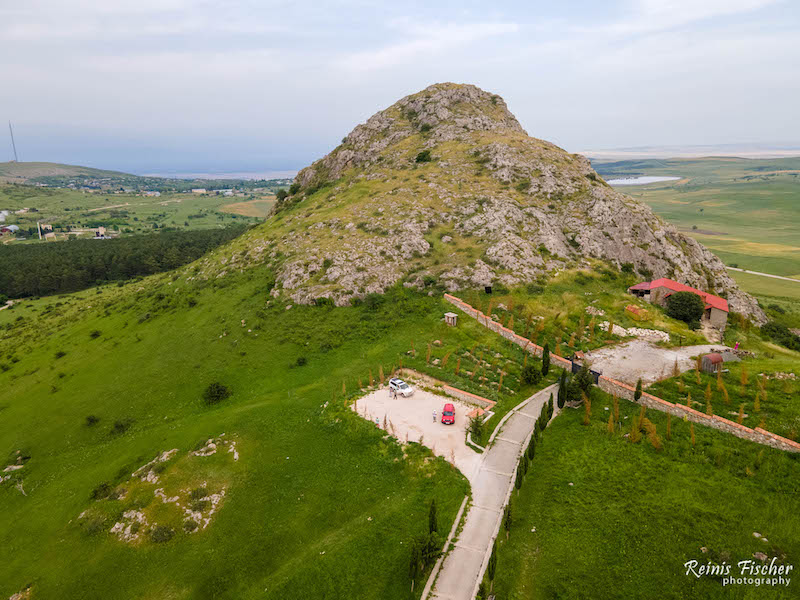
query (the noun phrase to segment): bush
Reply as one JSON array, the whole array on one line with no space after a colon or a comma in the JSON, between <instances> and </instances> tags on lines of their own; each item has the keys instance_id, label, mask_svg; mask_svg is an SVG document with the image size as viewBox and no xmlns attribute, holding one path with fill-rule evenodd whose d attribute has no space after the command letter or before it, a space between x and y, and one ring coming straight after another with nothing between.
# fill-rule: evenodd
<instances>
[{"instance_id":1,"label":"bush","mask_svg":"<svg viewBox=\"0 0 800 600\"><path fill-rule=\"evenodd\" d=\"M301 188L301 185L297 182L293 182L295 183L292 183L289 189L289 195L293 195L299 192Z\"/></svg>"},{"instance_id":2,"label":"bush","mask_svg":"<svg viewBox=\"0 0 800 600\"><path fill-rule=\"evenodd\" d=\"M704 312L704 303L701 297L692 292L675 292L667 298L666 314L671 317L685 322L690 324L701 319Z\"/></svg>"},{"instance_id":3,"label":"bush","mask_svg":"<svg viewBox=\"0 0 800 600\"><path fill-rule=\"evenodd\" d=\"M112 435L120 435L126 432L130 427L130 420L118 420L114 422L111 431Z\"/></svg>"},{"instance_id":4,"label":"bush","mask_svg":"<svg viewBox=\"0 0 800 600\"><path fill-rule=\"evenodd\" d=\"M298 357L295 364L299 367L305 366L307 363L307 359L305 356L302 356Z\"/></svg>"},{"instance_id":5,"label":"bush","mask_svg":"<svg viewBox=\"0 0 800 600\"><path fill-rule=\"evenodd\" d=\"M93 330L89 335L91 339L95 339L99 338L102 334L102 332L98 330Z\"/></svg>"},{"instance_id":6,"label":"bush","mask_svg":"<svg viewBox=\"0 0 800 600\"><path fill-rule=\"evenodd\" d=\"M101 482L97 487L92 490L91 494L91 498L95 500L100 500L108 497L112 493L113 488L109 482Z\"/></svg>"},{"instance_id":7,"label":"bush","mask_svg":"<svg viewBox=\"0 0 800 600\"><path fill-rule=\"evenodd\" d=\"M94 415L88 415L85 419L85 424L90 427L95 425L100 421L99 417L98 417Z\"/></svg>"},{"instance_id":8,"label":"bush","mask_svg":"<svg viewBox=\"0 0 800 600\"><path fill-rule=\"evenodd\" d=\"M415 162L420 163L430 162L433 159L429 150L425 150L421 152L416 156Z\"/></svg>"},{"instance_id":9,"label":"bush","mask_svg":"<svg viewBox=\"0 0 800 600\"><path fill-rule=\"evenodd\" d=\"M163 543L167 542L173 538L175 532L171 529L165 526L157 525L151 530L150 534L150 538L152 542L159 543Z\"/></svg>"},{"instance_id":10,"label":"bush","mask_svg":"<svg viewBox=\"0 0 800 600\"><path fill-rule=\"evenodd\" d=\"M538 384L541 380L542 376L542 372L533 365L528 363L522 370L521 377L524 384L530 385L534 385Z\"/></svg>"},{"instance_id":11,"label":"bush","mask_svg":"<svg viewBox=\"0 0 800 600\"><path fill-rule=\"evenodd\" d=\"M227 387L220 383L214 382L207 387L203 394L204 401L209 405L214 405L226 399L232 395L231 390Z\"/></svg>"},{"instance_id":12,"label":"bush","mask_svg":"<svg viewBox=\"0 0 800 600\"><path fill-rule=\"evenodd\" d=\"M368 310L375 310L381 306L384 303L385 299L383 295L376 293L369 293L364 299L364 304Z\"/></svg>"},{"instance_id":13,"label":"bush","mask_svg":"<svg viewBox=\"0 0 800 600\"><path fill-rule=\"evenodd\" d=\"M761 333L778 343L790 349L800 351L800 337L791 332L785 325L778 323L774 321L770 321L761 328Z\"/></svg>"}]
</instances>

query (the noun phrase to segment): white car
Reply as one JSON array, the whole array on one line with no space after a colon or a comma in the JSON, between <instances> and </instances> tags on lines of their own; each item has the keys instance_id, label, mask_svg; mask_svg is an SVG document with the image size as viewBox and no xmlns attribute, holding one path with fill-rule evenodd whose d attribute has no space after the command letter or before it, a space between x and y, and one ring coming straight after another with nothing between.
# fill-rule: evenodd
<instances>
[{"instance_id":1,"label":"white car","mask_svg":"<svg viewBox=\"0 0 800 600\"><path fill-rule=\"evenodd\" d=\"M414 388L402 380L398 378L393 378L389 380L389 388L390 394L396 393L405 397L410 397L414 392Z\"/></svg>"}]
</instances>

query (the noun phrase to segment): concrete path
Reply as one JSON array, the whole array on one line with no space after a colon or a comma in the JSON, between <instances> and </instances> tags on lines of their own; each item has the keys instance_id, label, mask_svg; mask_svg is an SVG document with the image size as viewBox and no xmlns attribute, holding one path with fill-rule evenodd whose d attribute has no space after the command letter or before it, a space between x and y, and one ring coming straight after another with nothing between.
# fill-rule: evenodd
<instances>
[{"instance_id":1,"label":"concrete path","mask_svg":"<svg viewBox=\"0 0 800 600\"><path fill-rule=\"evenodd\" d=\"M494 434L494 440L487 451L482 454L482 460L472 484L472 503L467 514L463 528L456 541L455 546L446 557L439 572L429 598L452 600L472 600L480 580L483 576L492 546L500 528L504 509L507 503L514 484L514 475L520 457L533 430L534 424L551 393L556 394L557 385L552 385L531 397L521 406L515 409Z\"/></svg>"}]
</instances>

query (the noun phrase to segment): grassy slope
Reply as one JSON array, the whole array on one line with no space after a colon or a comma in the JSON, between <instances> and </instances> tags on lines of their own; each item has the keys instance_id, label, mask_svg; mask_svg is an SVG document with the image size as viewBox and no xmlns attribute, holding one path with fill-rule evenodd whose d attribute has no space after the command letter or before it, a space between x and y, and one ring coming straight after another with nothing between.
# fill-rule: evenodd
<instances>
[{"instance_id":1,"label":"grassy slope","mask_svg":"<svg viewBox=\"0 0 800 600\"><path fill-rule=\"evenodd\" d=\"M470 322L453 331L439 322L446 307L437 299L404 297L380 309L264 308L265 296L257 278L233 283L226 279L200 290L166 285L158 287L148 281L127 286L34 301L0 312L0 326L13 325L0 344L4 360L18 360L0 378L3 393L0 455L12 457L17 448L32 457L21 472L27 496L3 483L0 540L11 558L0 565L0 592L8 595L33 582L41 597L82 598L324 597L405 597L408 583L405 543L424 526L427 503L436 496L444 524L449 526L466 487L464 480L443 461L398 460L398 446L383 441L375 429L352 415L319 408L346 379L352 391L356 380L382 364L386 370L412 342L438 337L448 344L504 349L496 337ZM226 477L234 481L216 522L195 537L180 533L170 543L130 548L102 532L91 537L78 525L77 516L90 505L89 494L100 481L114 482L165 449L191 450L200 440L222 433L239 436L242 459ZM202 389L215 379L230 385L235 395L217 408L207 408L198 400ZM115 420L129 420L133 426L124 435L111 435ZM83 423L89 413L102 419L92 428ZM289 368L301 354L309 359L307 366ZM103 333L97 340L89 335L95 328ZM199 303L188 309L188 295Z\"/></svg>"},{"instance_id":2,"label":"grassy slope","mask_svg":"<svg viewBox=\"0 0 800 600\"><path fill-rule=\"evenodd\" d=\"M46 162L0 162L0 177L6 177L16 179L28 179L45 176L77 176L82 175L96 177L105 177L128 176L128 174L121 172L98 169L87 167Z\"/></svg>"},{"instance_id":3,"label":"grassy slope","mask_svg":"<svg viewBox=\"0 0 800 600\"><path fill-rule=\"evenodd\" d=\"M770 556L786 554L785 563L796 565L800 559L800 459L699 426L695 427L696 447L690 444L689 424L672 419L672 441L663 440L664 450L657 453L646 440L634 446L621 436L627 429L610 436L606 431L610 398L598 391L592 406L591 427L580 426L583 410L568 410L547 429L520 494L513 497L514 524L509 542L501 541L495 586L497 597L512 600L532 598L772 598L797 596L798 581L780 596L767 588L725 589L713 578L696 579L684 575L683 563L689 559L739 562L762 550ZM639 408L624 400L619 407L625 429ZM663 439L666 416L649 410L647 416L655 422ZM769 538L768 544L751 536L755 530Z\"/></svg>"}]
</instances>

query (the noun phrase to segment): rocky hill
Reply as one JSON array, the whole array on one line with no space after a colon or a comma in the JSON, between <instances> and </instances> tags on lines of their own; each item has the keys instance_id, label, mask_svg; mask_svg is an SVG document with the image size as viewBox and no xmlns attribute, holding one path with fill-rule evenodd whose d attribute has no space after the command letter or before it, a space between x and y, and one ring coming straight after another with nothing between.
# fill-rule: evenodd
<instances>
[{"instance_id":1,"label":"rocky hill","mask_svg":"<svg viewBox=\"0 0 800 600\"><path fill-rule=\"evenodd\" d=\"M276 205L271 221L247 234L235 252L220 260L208 259L200 276L218 276L225 271L266 263L277 273L273 295L283 295L303 304L327 296L340 305L371 292L380 292L399 281L421 289L436 283L451 291L498 282L511 286L541 280L565 268L588 265L588 258L600 259L621 267L629 262L643 278L664 276L728 296L732 309L762 321L765 317L754 298L739 290L720 261L704 247L655 216L646 205L612 189L591 167L586 157L568 153L553 144L529 136L500 97L470 85L444 83L406 97L357 126L331 153L299 172L289 194Z\"/></svg>"}]
</instances>

